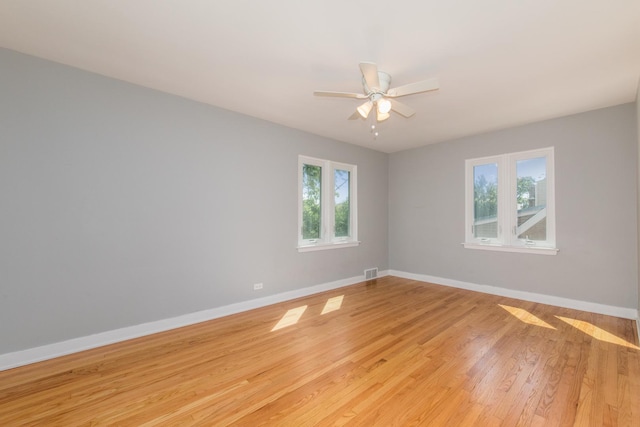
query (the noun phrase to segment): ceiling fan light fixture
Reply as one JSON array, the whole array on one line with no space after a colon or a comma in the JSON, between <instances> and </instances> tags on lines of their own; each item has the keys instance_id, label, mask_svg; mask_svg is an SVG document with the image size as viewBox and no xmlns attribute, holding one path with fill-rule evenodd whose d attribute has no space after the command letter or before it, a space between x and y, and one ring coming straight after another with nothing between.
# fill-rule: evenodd
<instances>
[{"instance_id":1,"label":"ceiling fan light fixture","mask_svg":"<svg viewBox=\"0 0 640 427\"><path fill-rule=\"evenodd\" d=\"M406 118L411 117L417 112L410 107L394 99L403 96L432 91L439 89L438 79L433 78L397 87L390 88L391 76L385 72L379 71L375 63L367 62L363 62L359 64L362 77L362 83L363 93L326 91L314 91L314 95L321 96L341 97L362 99L367 101L357 107L355 112L347 119L356 120L360 117L367 118L375 105L377 121L381 122L389 118L391 110Z\"/></svg>"},{"instance_id":2,"label":"ceiling fan light fixture","mask_svg":"<svg viewBox=\"0 0 640 427\"><path fill-rule=\"evenodd\" d=\"M357 108L357 112L364 118L366 119L371 110L373 106L373 103L369 100L368 100Z\"/></svg>"},{"instance_id":3,"label":"ceiling fan light fixture","mask_svg":"<svg viewBox=\"0 0 640 427\"><path fill-rule=\"evenodd\" d=\"M376 117L378 122L384 121L390 117L390 115L387 111L387 113L381 113L378 109L377 113L377 117Z\"/></svg>"},{"instance_id":4,"label":"ceiling fan light fixture","mask_svg":"<svg viewBox=\"0 0 640 427\"><path fill-rule=\"evenodd\" d=\"M377 101L377 107L378 113L383 114L388 114L391 109L391 103L388 99L383 98Z\"/></svg>"}]
</instances>

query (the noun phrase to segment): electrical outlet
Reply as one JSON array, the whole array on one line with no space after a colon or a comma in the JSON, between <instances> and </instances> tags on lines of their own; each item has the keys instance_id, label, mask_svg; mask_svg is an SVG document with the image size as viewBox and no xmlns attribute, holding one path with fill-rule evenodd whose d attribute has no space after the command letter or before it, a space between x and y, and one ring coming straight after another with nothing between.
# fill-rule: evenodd
<instances>
[{"instance_id":1,"label":"electrical outlet","mask_svg":"<svg viewBox=\"0 0 640 427\"><path fill-rule=\"evenodd\" d=\"M263 283L257 283L253 285L253 289L255 290L259 290L263 289Z\"/></svg>"}]
</instances>

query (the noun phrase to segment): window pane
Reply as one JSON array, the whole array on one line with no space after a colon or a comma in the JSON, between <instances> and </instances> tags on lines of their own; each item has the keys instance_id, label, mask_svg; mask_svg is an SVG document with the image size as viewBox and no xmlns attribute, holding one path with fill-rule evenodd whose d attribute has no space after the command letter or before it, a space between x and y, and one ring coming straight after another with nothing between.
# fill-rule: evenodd
<instances>
[{"instance_id":1,"label":"window pane","mask_svg":"<svg viewBox=\"0 0 640 427\"><path fill-rule=\"evenodd\" d=\"M319 166L303 164L302 177L303 181L302 188L303 209L302 216L303 225L302 226L302 239L319 239L321 227L321 184L322 168Z\"/></svg>"},{"instance_id":2,"label":"window pane","mask_svg":"<svg viewBox=\"0 0 640 427\"><path fill-rule=\"evenodd\" d=\"M474 218L473 229L475 238L498 238L497 218L498 208L498 167L497 163L491 163L482 165L475 166L473 170L474 180Z\"/></svg>"},{"instance_id":3,"label":"window pane","mask_svg":"<svg viewBox=\"0 0 640 427\"><path fill-rule=\"evenodd\" d=\"M517 238L535 241L543 241L547 240L546 220L547 216L547 198L546 157L541 157L517 161L516 165L517 175L517 234Z\"/></svg>"},{"instance_id":4,"label":"window pane","mask_svg":"<svg viewBox=\"0 0 640 427\"><path fill-rule=\"evenodd\" d=\"M335 190L334 195L335 217L335 237L346 237L350 235L349 225L350 227L350 171L335 169L334 174Z\"/></svg>"}]
</instances>

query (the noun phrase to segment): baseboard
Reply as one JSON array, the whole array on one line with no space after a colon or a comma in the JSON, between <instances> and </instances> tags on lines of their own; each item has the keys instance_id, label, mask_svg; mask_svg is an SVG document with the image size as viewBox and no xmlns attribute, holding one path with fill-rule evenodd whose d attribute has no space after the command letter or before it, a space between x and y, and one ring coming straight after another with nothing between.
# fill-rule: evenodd
<instances>
[{"instance_id":1,"label":"baseboard","mask_svg":"<svg viewBox=\"0 0 640 427\"><path fill-rule=\"evenodd\" d=\"M161 320L118 329L15 352L0 355L0 371L9 369L123 341L198 323L286 301L348 286L364 281L364 276L356 276L350 278L326 283L260 298ZM383 270L378 272L378 277L383 277L388 275L501 296L619 317L636 320L639 343L640 341L640 321L638 310L601 304L590 302L478 284L420 274L409 273L395 270Z\"/></svg>"},{"instance_id":2,"label":"baseboard","mask_svg":"<svg viewBox=\"0 0 640 427\"><path fill-rule=\"evenodd\" d=\"M638 319L638 310L629 308L613 306L579 300L528 292L466 282L427 275L410 273L393 270L389 270L387 274L394 276L431 283L474 291L528 301L546 304L561 307L568 308L629 319Z\"/></svg>"},{"instance_id":3,"label":"baseboard","mask_svg":"<svg viewBox=\"0 0 640 427\"><path fill-rule=\"evenodd\" d=\"M210 320L278 303L323 292L340 288L362 282L366 279L363 275L317 285L215 308L161 320L113 330L28 349L0 355L0 371L9 369L70 354L119 342ZM378 271L378 278L388 275L388 271Z\"/></svg>"},{"instance_id":4,"label":"baseboard","mask_svg":"<svg viewBox=\"0 0 640 427\"><path fill-rule=\"evenodd\" d=\"M640 317L637 317L636 320L636 330L638 337L638 341L637 343L640 347Z\"/></svg>"}]
</instances>

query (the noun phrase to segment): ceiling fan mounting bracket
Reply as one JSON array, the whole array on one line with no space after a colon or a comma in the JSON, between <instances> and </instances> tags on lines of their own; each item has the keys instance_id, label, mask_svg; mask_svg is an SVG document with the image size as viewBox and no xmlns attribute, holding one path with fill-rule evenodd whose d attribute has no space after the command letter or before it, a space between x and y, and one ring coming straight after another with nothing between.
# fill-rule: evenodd
<instances>
[{"instance_id":1,"label":"ceiling fan mounting bracket","mask_svg":"<svg viewBox=\"0 0 640 427\"><path fill-rule=\"evenodd\" d=\"M384 95L388 90L390 86L391 80L391 76L387 73L382 71L378 71L378 76L380 87L376 88L369 88L364 77L362 79L363 88L365 93L369 98L373 95L378 94Z\"/></svg>"}]
</instances>

